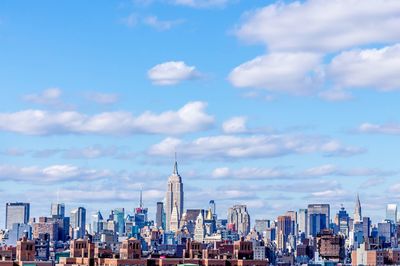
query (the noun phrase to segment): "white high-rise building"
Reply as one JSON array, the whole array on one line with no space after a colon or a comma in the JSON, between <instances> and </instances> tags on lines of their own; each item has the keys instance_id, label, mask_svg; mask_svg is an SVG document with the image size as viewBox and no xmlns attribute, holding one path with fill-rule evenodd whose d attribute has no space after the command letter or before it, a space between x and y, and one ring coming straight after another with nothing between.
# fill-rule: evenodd
<instances>
[{"instance_id":1,"label":"white high-rise building","mask_svg":"<svg viewBox=\"0 0 400 266\"><path fill-rule=\"evenodd\" d=\"M198 216L196 220L196 223L194 233L194 240L199 242L203 243L206 231L205 229L203 213L200 211Z\"/></svg>"},{"instance_id":2,"label":"white high-rise building","mask_svg":"<svg viewBox=\"0 0 400 266\"><path fill-rule=\"evenodd\" d=\"M304 233L306 237L307 235L308 237L308 226L307 228L308 222L307 218L308 216L308 210L306 209L299 209L298 216L298 234Z\"/></svg>"},{"instance_id":3,"label":"white high-rise building","mask_svg":"<svg viewBox=\"0 0 400 266\"><path fill-rule=\"evenodd\" d=\"M388 204L386 210L386 220L389 220L393 222L393 223L397 223L397 205L395 204Z\"/></svg>"},{"instance_id":4,"label":"white high-rise building","mask_svg":"<svg viewBox=\"0 0 400 266\"><path fill-rule=\"evenodd\" d=\"M177 161L175 161L174 168L172 175L169 177L167 187L165 206L166 224L166 230L168 231L172 230L171 227L171 216L175 203L177 209L178 221L180 221L183 213L184 200L184 196L182 179L178 172L178 168Z\"/></svg>"},{"instance_id":5,"label":"white high-rise building","mask_svg":"<svg viewBox=\"0 0 400 266\"><path fill-rule=\"evenodd\" d=\"M6 214L5 225L6 229L12 229L14 223L15 224L28 224L30 211L30 204L28 203L22 203L18 202L16 203L6 203Z\"/></svg>"}]
</instances>

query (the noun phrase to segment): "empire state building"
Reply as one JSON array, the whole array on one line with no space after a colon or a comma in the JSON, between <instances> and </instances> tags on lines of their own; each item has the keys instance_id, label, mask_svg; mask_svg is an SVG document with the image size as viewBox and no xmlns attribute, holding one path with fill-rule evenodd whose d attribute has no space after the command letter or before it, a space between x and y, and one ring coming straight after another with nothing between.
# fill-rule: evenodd
<instances>
[{"instance_id":1,"label":"empire state building","mask_svg":"<svg viewBox=\"0 0 400 266\"><path fill-rule=\"evenodd\" d=\"M175 162L173 172L170 176L168 180L166 196L165 208L166 218L166 231L171 231L169 230L176 231L179 227L179 223L181 219L183 213L184 197L183 189L183 185L181 177L178 172L178 165L176 160Z\"/></svg>"}]
</instances>

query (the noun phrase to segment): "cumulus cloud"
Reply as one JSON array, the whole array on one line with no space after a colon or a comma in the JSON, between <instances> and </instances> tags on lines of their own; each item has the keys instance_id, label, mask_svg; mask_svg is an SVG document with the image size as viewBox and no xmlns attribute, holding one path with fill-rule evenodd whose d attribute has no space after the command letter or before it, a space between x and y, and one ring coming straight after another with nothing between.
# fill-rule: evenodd
<instances>
[{"instance_id":1,"label":"cumulus cloud","mask_svg":"<svg viewBox=\"0 0 400 266\"><path fill-rule=\"evenodd\" d=\"M27 94L22 97L25 101L37 104L50 105L57 105L61 103L61 100L60 100L62 93L61 89L57 88L49 88L39 93L31 94Z\"/></svg>"},{"instance_id":2,"label":"cumulus cloud","mask_svg":"<svg viewBox=\"0 0 400 266\"><path fill-rule=\"evenodd\" d=\"M400 135L400 124L398 123L377 124L369 123L363 123L358 127L358 131L361 133L366 133L385 134L396 135Z\"/></svg>"},{"instance_id":3,"label":"cumulus cloud","mask_svg":"<svg viewBox=\"0 0 400 266\"><path fill-rule=\"evenodd\" d=\"M168 156L177 150L181 155L188 156L195 158L212 158L227 159L250 158L264 158L282 156L290 154L321 153L327 156L347 156L357 154L365 151L359 147L347 146L335 140L314 136L274 135L253 135L243 137L239 136L219 135L217 136L202 137L191 141L186 141L176 138L169 137L150 147L148 151L149 155Z\"/></svg>"},{"instance_id":4,"label":"cumulus cloud","mask_svg":"<svg viewBox=\"0 0 400 266\"><path fill-rule=\"evenodd\" d=\"M198 131L206 129L213 125L214 121L213 117L205 113L206 103L202 102L189 102L177 111L167 111L159 114L155 114L149 111L137 116L127 112L108 112L92 115L87 115L73 111L63 112L53 112L38 110L27 110L11 113L0 113L0 130L13 132L30 135L80 134L124 135L144 133L159 134L179 134Z\"/></svg>"},{"instance_id":5,"label":"cumulus cloud","mask_svg":"<svg viewBox=\"0 0 400 266\"><path fill-rule=\"evenodd\" d=\"M400 89L400 78L399 74L400 64L400 44L389 46L379 49L370 49L346 51L341 53L333 59L328 68L328 72L331 77L337 86L348 88L371 88L385 91L398 90Z\"/></svg>"},{"instance_id":6,"label":"cumulus cloud","mask_svg":"<svg viewBox=\"0 0 400 266\"><path fill-rule=\"evenodd\" d=\"M247 118L242 116L237 116L239 117L233 117L225 121L222 126L223 132L227 134L242 133L243 133L247 132L246 121L247 123Z\"/></svg>"},{"instance_id":7,"label":"cumulus cloud","mask_svg":"<svg viewBox=\"0 0 400 266\"><path fill-rule=\"evenodd\" d=\"M230 81L235 87L256 88L262 88L275 93L283 93L294 95L312 94L326 101L344 101L352 99L352 94L344 90L351 88L366 88L384 91L399 90L400 80L396 71L400 66L400 46L395 44L400 42L400 3L395 0L334 0L330 1L320 0L308 0L287 3L279 2L245 13L242 21L234 30L237 37L249 43L263 43L267 48L267 53L240 65L233 69L229 76ZM354 50L353 49L366 46L385 45L388 47L377 49Z\"/></svg>"},{"instance_id":8,"label":"cumulus cloud","mask_svg":"<svg viewBox=\"0 0 400 266\"><path fill-rule=\"evenodd\" d=\"M273 53L258 57L250 61L244 63L233 69L228 78L231 83L237 87L244 87L261 88L277 92L285 92L298 95L312 92L320 82L322 73L319 68L321 55L313 53L301 53Z\"/></svg>"},{"instance_id":9,"label":"cumulus cloud","mask_svg":"<svg viewBox=\"0 0 400 266\"><path fill-rule=\"evenodd\" d=\"M171 61L162 63L155 66L148 71L148 77L152 82L153 84L158 85L164 86L169 85L175 85L184 81L196 79L200 77L200 73L197 71L195 66L188 66L185 62L181 61Z\"/></svg>"},{"instance_id":10,"label":"cumulus cloud","mask_svg":"<svg viewBox=\"0 0 400 266\"><path fill-rule=\"evenodd\" d=\"M400 41L400 16L400 2L396 0L310 0L306 1L298 1L290 3L278 2L248 13L245 17L243 23L237 27L236 34L239 38L247 42L260 42L266 44L271 51L314 51L323 52L336 51L360 45L375 43L387 43Z\"/></svg>"}]
</instances>

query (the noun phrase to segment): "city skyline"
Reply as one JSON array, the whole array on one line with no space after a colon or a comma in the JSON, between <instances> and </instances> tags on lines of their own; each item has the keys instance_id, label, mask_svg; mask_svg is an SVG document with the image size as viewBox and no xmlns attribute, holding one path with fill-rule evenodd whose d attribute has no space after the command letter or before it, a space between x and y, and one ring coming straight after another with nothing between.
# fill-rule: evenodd
<instances>
[{"instance_id":1,"label":"city skyline","mask_svg":"<svg viewBox=\"0 0 400 266\"><path fill-rule=\"evenodd\" d=\"M185 189L185 209L206 208L210 200L215 200L218 214L226 216L231 206L246 204L252 219L274 219L290 210L306 209L309 204L330 204L331 218L343 205L352 216L357 193L363 207L362 215L376 222L386 218L387 204L400 204L400 190L398 158L400 128L399 81L397 72L400 67L400 2L393 0L324 1L320 0L295 1L163 0L110 1L94 4L77 1L59 1L27 2L6 0L0 3L0 89L0 225L4 226L5 202L30 202L31 217L48 216L51 202L65 203L65 214L80 206L86 207L88 218L95 212L121 208L131 211L139 205L140 194L143 187L143 202L153 220L156 213L156 202L163 202L176 151Z\"/></svg>"}]
</instances>

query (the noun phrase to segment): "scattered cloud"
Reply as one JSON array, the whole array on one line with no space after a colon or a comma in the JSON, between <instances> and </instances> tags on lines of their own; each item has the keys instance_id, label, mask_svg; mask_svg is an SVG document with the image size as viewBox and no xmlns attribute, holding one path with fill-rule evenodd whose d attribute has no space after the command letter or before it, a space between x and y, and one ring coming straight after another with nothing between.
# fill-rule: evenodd
<instances>
[{"instance_id":1,"label":"scattered cloud","mask_svg":"<svg viewBox=\"0 0 400 266\"><path fill-rule=\"evenodd\" d=\"M134 27L138 24L140 20L139 19L139 15L135 13L132 13L127 16L127 17L120 19L120 22L124 25L130 28Z\"/></svg>"},{"instance_id":2,"label":"scattered cloud","mask_svg":"<svg viewBox=\"0 0 400 266\"><path fill-rule=\"evenodd\" d=\"M128 112L108 112L92 115L87 115L73 111L63 112L53 112L38 110L27 110L11 113L0 113L0 130L29 135L46 135L69 134L89 134L112 135L153 134L181 134L190 132L194 132L206 129L212 126L214 122L214 117L204 112L207 105L205 102L189 102L177 111L168 111L158 114L147 111L137 117Z\"/></svg>"},{"instance_id":3,"label":"scattered cloud","mask_svg":"<svg viewBox=\"0 0 400 266\"><path fill-rule=\"evenodd\" d=\"M261 88L276 92L285 92L290 94L299 95L306 94L314 91L320 82L322 73L319 68L321 55L313 53L273 53L262 56L260 56L250 61L244 63L233 69L228 78L231 83L237 87Z\"/></svg>"},{"instance_id":4,"label":"scattered cloud","mask_svg":"<svg viewBox=\"0 0 400 266\"><path fill-rule=\"evenodd\" d=\"M380 49L370 49L345 51L341 53L333 59L328 68L328 72L337 86L344 88L371 88L385 91L400 90L400 78L399 74L400 64L400 43L392 46L388 46Z\"/></svg>"},{"instance_id":5,"label":"scattered cloud","mask_svg":"<svg viewBox=\"0 0 400 266\"><path fill-rule=\"evenodd\" d=\"M156 16L148 16L143 19L143 23L156 29L156 30L163 31L169 30L175 26L176 26L183 23L185 21L181 19L175 20L161 20Z\"/></svg>"},{"instance_id":6,"label":"scattered cloud","mask_svg":"<svg viewBox=\"0 0 400 266\"><path fill-rule=\"evenodd\" d=\"M172 3L178 5L191 7L196 8L202 8L219 7L223 7L230 2L232 2L232 0L171 0Z\"/></svg>"},{"instance_id":7,"label":"scattered cloud","mask_svg":"<svg viewBox=\"0 0 400 266\"><path fill-rule=\"evenodd\" d=\"M362 133L381 134L396 135L400 135L400 124L398 123L377 124L368 123L362 123L358 128L358 132Z\"/></svg>"},{"instance_id":8,"label":"scattered cloud","mask_svg":"<svg viewBox=\"0 0 400 266\"><path fill-rule=\"evenodd\" d=\"M222 124L222 128L224 133L227 134L244 133L247 132L246 121L247 123L247 118L243 116L239 116L237 117L233 117L229 119Z\"/></svg>"},{"instance_id":9,"label":"scattered cloud","mask_svg":"<svg viewBox=\"0 0 400 266\"><path fill-rule=\"evenodd\" d=\"M9 165L0 165L0 181L16 181L20 182L43 183L49 183L64 182L96 180L109 178L115 175L112 172L107 170L100 170L86 169L71 165L54 165L43 168L37 166L25 167L20 167Z\"/></svg>"},{"instance_id":10,"label":"scattered cloud","mask_svg":"<svg viewBox=\"0 0 400 266\"><path fill-rule=\"evenodd\" d=\"M250 43L264 43L270 51L297 51L330 52L373 43L391 43L400 41L400 16L400 2L396 0L334 0L330 1L320 0L310 0L306 1L297 1L289 3L280 2L246 13L243 23L234 30L239 38ZM298 26L301 21L301 27Z\"/></svg>"},{"instance_id":11,"label":"scattered cloud","mask_svg":"<svg viewBox=\"0 0 400 266\"><path fill-rule=\"evenodd\" d=\"M148 71L148 77L152 82L153 84L162 86L175 85L188 80L192 80L196 79L200 77L200 73L197 71L195 66L188 66L185 62L181 61L170 61L168 62L162 63L155 66Z\"/></svg>"},{"instance_id":12,"label":"scattered cloud","mask_svg":"<svg viewBox=\"0 0 400 266\"><path fill-rule=\"evenodd\" d=\"M117 102L118 102L119 98L118 94L112 93L91 92L90 92L86 94L86 98L89 100L99 104L105 104L105 105L109 104L113 104Z\"/></svg>"},{"instance_id":13,"label":"scattered cloud","mask_svg":"<svg viewBox=\"0 0 400 266\"><path fill-rule=\"evenodd\" d=\"M251 158L264 158L282 156L290 154L321 153L327 156L348 156L365 152L362 148L344 145L336 140L329 139L317 136L291 135L254 135L242 137L242 136L219 135L217 136L201 137L192 141L186 141L176 138L169 137L150 147L148 151L149 155L170 156L174 151L178 151L182 156L189 156L193 158L211 158L228 159Z\"/></svg>"},{"instance_id":14,"label":"scattered cloud","mask_svg":"<svg viewBox=\"0 0 400 266\"><path fill-rule=\"evenodd\" d=\"M353 96L348 92L341 89L329 89L331 90L326 90L319 93L319 97L324 100L332 102L345 101L347 101L353 99Z\"/></svg>"},{"instance_id":15,"label":"scattered cloud","mask_svg":"<svg viewBox=\"0 0 400 266\"><path fill-rule=\"evenodd\" d=\"M370 176L375 177L381 177L394 175L398 172L391 171L387 171L371 168L356 168L346 169L331 165L328 164L310 168L302 171L290 171L286 168L280 167L271 168L249 167L245 167L236 169L232 169L228 167L222 167L216 168L211 172L211 177L215 179L224 179L224 178L244 180L255 179L263 180L280 179L278 180L287 179L300 179L298 180L313 179L319 177L338 176L342 176L346 177L350 176L355 177L366 177Z\"/></svg>"},{"instance_id":16,"label":"scattered cloud","mask_svg":"<svg viewBox=\"0 0 400 266\"><path fill-rule=\"evenodd\" d=\"M62 91L58 88L49 88L39 93L29 94L24 95L23 98L25 101L37 104L48 105L59 105L62 103L61 100Z\"/></svg>"}]
</instances>

